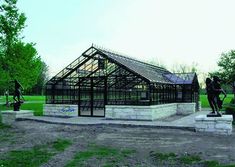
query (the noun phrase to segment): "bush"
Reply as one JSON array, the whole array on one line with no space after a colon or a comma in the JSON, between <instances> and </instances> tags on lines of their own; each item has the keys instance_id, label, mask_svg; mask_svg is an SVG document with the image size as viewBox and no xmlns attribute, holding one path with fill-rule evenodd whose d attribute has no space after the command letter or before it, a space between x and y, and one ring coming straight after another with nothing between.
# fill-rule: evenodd
<instances>
[{"instance_id":1,"label":"bush","mask_svg":"<svg viewBox=\"0 0 235 167\"><path fill-rule=\"evenodd\" d=\"M235 120L235 99L233 98L232 98L229 105L226 106L225 109L226 112L224 113L228 114L233 115L233 120Z\"/></svg>"},{"instance_id":2,"label":"bush","mask_svg":"<svg viewBox=\"0 0 235 167\"><path fill-rule=\"evenodd\" d=\"M235 101L233 97L230 102L230 104L235 104Z\"/></svg>"},{"instance_id":3,"label":"bush","mask_svg":"<svg viewBox=\"0 0 235 167\"><path fill-rule=\"evenodd\" d=\"M235 120L235 105L231 104L225 108L225 110L226 112L224 113L228 114L233 115L233 119Z\"/></svg>"}]
</instances>

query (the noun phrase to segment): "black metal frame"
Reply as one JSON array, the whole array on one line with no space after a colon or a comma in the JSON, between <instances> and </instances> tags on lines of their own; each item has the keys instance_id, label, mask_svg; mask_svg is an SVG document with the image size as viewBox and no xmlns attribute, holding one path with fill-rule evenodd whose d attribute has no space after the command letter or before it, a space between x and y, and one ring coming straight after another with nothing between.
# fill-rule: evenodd
<instances>
[{"instance_id":1,"label":"black metal frame","mask_svg":"<svg viewBox=\"0 0 235 167\"><path fill-rule=\"evenodd\" d=\"M46 104L77 104L79 108L79 116L105 116L105 105L153 105L177 102L194 102L198 101L199 93L199 88L196 74L191 84L176 84L172 82L153 82L144 76L122 64L122 63L109 56L100 50L93 46L88 49L79 57L56 75L46 84ZM158 70L163 74L164 69L146 63L142 63L144 69L147 66L155 71ZM138 63L138 67L142 64L136 60L131 60L132 61ZM129 62L130 58L126 58ZM121 58L125 59L125 57Z\"/></svg>"}]
</instances>

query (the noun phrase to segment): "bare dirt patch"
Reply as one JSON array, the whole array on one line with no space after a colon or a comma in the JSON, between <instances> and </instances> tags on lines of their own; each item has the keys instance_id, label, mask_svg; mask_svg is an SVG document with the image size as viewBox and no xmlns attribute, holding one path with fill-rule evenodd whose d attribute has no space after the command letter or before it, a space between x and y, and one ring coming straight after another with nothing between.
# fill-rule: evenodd
<instances>
[{"instance_id":1,"label":"bare dirt patch","mask_svg":"<svg viewBox=\"0 0 235 167\"><path fill-rule=\"evenodd\" d=\"M60 125L42 123L31 121L18 121L9 129L0 129L0 156L10 151L15 150L31 148L37 145L44 145L49 142L52 142L59 138L62 139L67 139L71 141L72 145L62 152L56 155L45 164L42 166L65 166L69 161L73 159L76 153L87 150L91 144L108 147L109 148L135 150L135 153L130 155L126 159L119 163L120 165L133 166L154 166L159 165L154 159L152 155L159 153L165 154L172 153L178 156L191 155L199 156L203 160L214 160L218 161L222 164L235 164L235 132L230 136L218 136L206 134L201 134L191 131L176 129L142 128L144 127L112 126L82 126ZM102 163L93 163L99 161L93 157L87 162L85 166L102 166ZM203 166L203 164L196 164L190 166ZM178 162L170 165L171 166L178 166ZM166 164L160 163L160 166L167 166Z\"/></svg>"}]
</instances>

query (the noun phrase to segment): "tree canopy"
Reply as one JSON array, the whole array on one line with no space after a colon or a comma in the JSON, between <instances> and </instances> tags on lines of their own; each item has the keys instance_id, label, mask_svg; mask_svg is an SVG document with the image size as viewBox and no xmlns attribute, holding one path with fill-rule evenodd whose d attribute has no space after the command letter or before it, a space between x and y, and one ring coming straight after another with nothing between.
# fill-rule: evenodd
<instances>
[{"instance_id":1,"label":"tree canopy","mask_svg":"<svg viewBox=\"0 0 235 167\"><path fill-rule=\"evenodd\" d=\"M27 43L23 42L22 32L25 27L26 17L24 13L20 12L16 5L18 0L4 0L0 2L0 74L1 72L0 79L0 90L5 90L13 88L13 82L16 78L23 85L26 90L32 88L38 81L38 79L42 72L41 71L43 67L43 62L38 54L34 43Z\"/></svg>"},{"instance_id":2,"label":"tree canopy","mask_svg":"<svg viewBox=\"0 0 235 167\"><path fill-rule=\"evenodd\" d=\"M219 70L211 73L209 74L212 76L216 75L216 76L220 77L223 81L223 83L228 84L232 84L235 80L235 50L230 50L230 51L222 53L218 62Z\"/></svg>"},{"instance_id":3,"label":"tree canopy","mask_svg":"<svg viewBox=\"0 0 235 167\"><path fill-rule=\"evenodd\" d=\"M22 30L26 27L25 26L26 17L24 13L20 13L19 10L16 5L17 1L18 0L4 0L0 7L0 33L1 33L0 37L1 43L4 48L4 49L9 51L10 47L14 43L19 41Z\"/></svg>"}]
</instances>

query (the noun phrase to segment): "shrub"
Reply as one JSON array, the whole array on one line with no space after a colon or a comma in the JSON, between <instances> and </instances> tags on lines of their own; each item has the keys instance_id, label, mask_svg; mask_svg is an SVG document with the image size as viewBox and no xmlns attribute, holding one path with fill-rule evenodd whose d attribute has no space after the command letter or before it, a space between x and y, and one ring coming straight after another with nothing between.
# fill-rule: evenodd
<instances>
[{"instance_id":1,"label":"shrub","mask_svg":"<svg viewBox=\"0 0 235 167\"><path fill-rule=\"evenodd\" d=\"M230 104L235 104L235 99L233 97L230 102Z\"/></svg>"},{"instance_id":2,"label":"shrub","mask_svg":"<svg viewBox=\"0 0 235 167\"><path fill-rule=\"evenodd\" d=\"M233 116L234 121L235 119L235 106L231 104L225 108L226 114L234 115Z\"/></svg>"}]
</instances>

